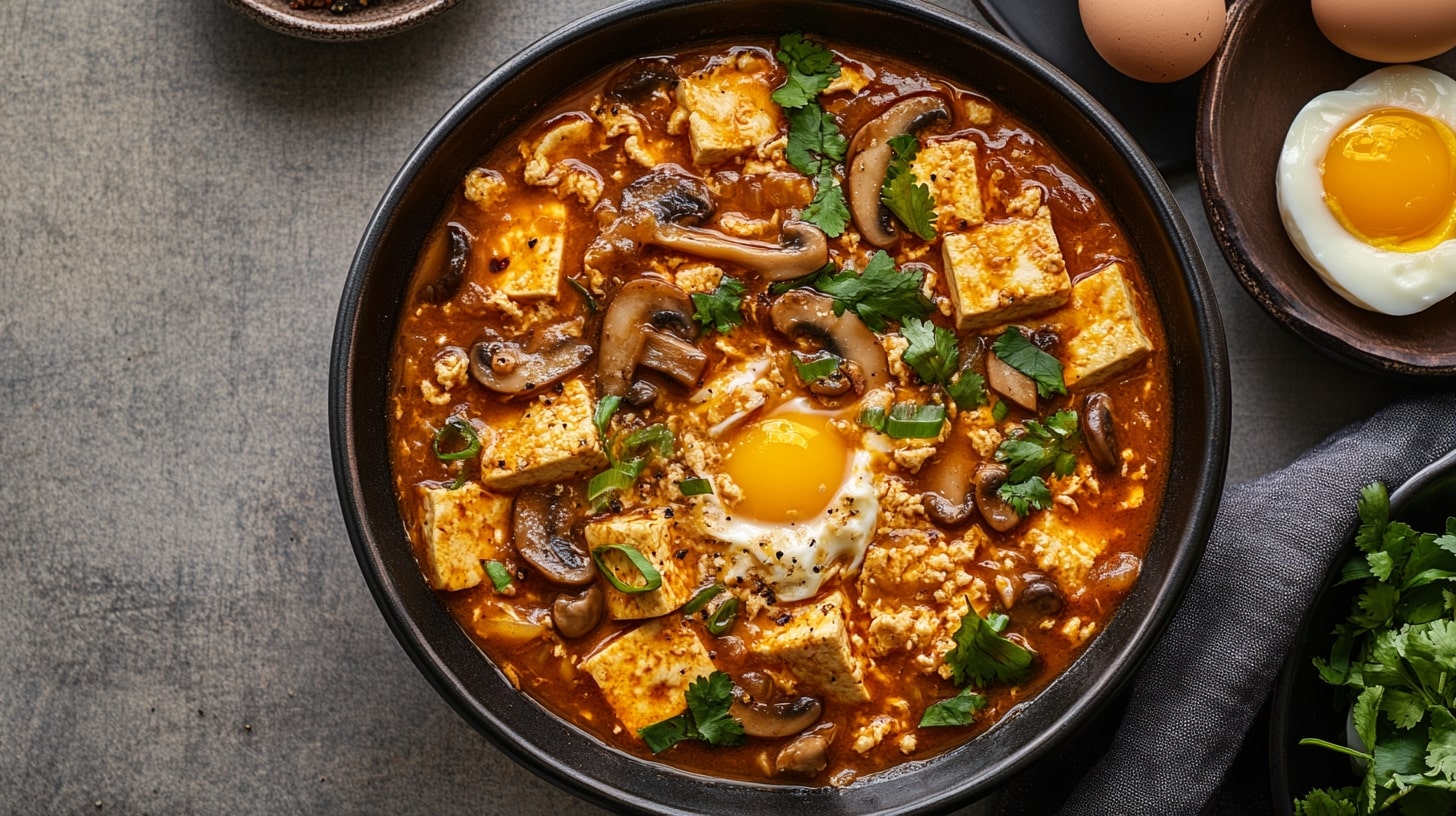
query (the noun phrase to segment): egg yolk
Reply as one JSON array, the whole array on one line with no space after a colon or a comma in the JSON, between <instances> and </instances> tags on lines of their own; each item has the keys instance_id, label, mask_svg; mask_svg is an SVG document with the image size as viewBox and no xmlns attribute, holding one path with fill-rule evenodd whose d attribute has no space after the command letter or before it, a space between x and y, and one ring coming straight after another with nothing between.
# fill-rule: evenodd
<instances>
[{"instance_id":1,"label":"egg yolk","mask_svg":"<svg viewBox=\"0 0 1456 816\"><path fill-rule=\"evenodd\" d=\"M1370 112L1341 130L1330 144L1321 168L1327 207L1347 230L1366 243L1384 249L1409 252L1426 250L1456 233L1456 136L1444 123L1405 109L1384 108Z\"/></svg>"},{"instance_id":2,"label":"egg yolk","mask_svg":"<svg viewBox=\"0 0 1456 816\"><path fill-rule=\"evenodd\" d=\"M745 428L734 443L725 463L725 471L743 492L733 511L762 521L775 522L803 521L818 515L827 507L844 478L848 452L841 437L828 427L828 417L811 414L795 414L766 418Z\"/></svg>"}]
</instances>

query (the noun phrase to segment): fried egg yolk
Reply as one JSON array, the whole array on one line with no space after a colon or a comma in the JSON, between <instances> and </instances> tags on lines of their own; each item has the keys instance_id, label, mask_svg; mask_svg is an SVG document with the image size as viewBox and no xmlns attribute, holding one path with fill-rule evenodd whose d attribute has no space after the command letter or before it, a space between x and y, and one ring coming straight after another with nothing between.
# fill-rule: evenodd
<instances>
[{"instance_id":1,"label":"fried egg yolk","mask_svg":"<svg viewBox=\"0 0 1456 816\"><path fill-rule=\"evenodd\" d=\"M1421 252L1456 234L1456 141L1456 136L1446 124L1413 111L1384 107L1364 115L1342 129L1331 142L1322 162L1322 175L1326 202L1333 215L1349 232L1372 246L1403 252Z\"/></svg>"},{"instance_id":2,"label":"fried egg yolk","mask_svg":"<svg viewBox=\"0 0 1456 816\"><path fill-rule=\"evenodd\" d=\"M849 452L841 436L830 428L828 416L790 411L770 416L743 427L732 445L723 470L743 492L733 511L763 522L784 522L803 521L817 516L826 509L845 477Z\"/></svg>"}]
</instances>

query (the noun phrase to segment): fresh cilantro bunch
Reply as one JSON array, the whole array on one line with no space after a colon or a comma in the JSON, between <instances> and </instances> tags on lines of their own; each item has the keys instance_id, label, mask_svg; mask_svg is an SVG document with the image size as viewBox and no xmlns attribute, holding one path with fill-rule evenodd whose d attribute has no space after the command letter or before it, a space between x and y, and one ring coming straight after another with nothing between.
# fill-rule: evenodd
<instances>
[{"instance_id":1,"label":"fresh cilantro bunch","mask_svg":"<svg viewBox=\"0 0 1456 816\"><path fill-rule=\"evenodd\" d=\"M918 137L913 134L902 134L887 140L893 154L881 190L881 201L912 232L924 241L936 238L934 202L928 186L918 182L910 167L919 149Z\"/></svg>"},{"instance_id":2,"label":"fresh cilantro bunch","mask_svg":"<svg viewBox=\"0 0 1456 816\"><path fill-rule=\"evenodd\" d=\"M1021 516L1027 515L1031 509L1045 509L1051 506L1052 497L1042 474L1049 471L1059 476L1068 476L1076 467L1075 447L1080 440L1077 412L1065 409L1052 414L1044 423L1029 419L1024 424L1024 432L1006 439L995 451L994 458L1008 465L1008 477L997 493Z\"/></svg>"},{"instance_id":3,"label":"fresh cilantro bunch","mask_svg":"<svg viewBox=\"0 0 1456 816\"><path fill-rule=\"evenodd\" d=\"M718 670L693 681L684 692L687 709L681 714L639 729L638 733L655 755L684 740L701 740L715 746L730 746L742 744L744 740L743 724L728 713L732 703L733 681L727 673Z\"/></svg>"},{"instance_id":4,"label":"fresh cilantro bunch","mask_svg":"<svg viewBox=\"0 0 1456 816\"><path fill-rule=\"evenodd\" d=\"M815 194L810 203L799 215L800 219L816 225L832 238L841 235L849 223L850 215L843 191L834 173L835 165L844 160L848 145L834 118L818 104L817 97L842 70L833 53L795 33L781 36L776 57L786 68L789 77L772 95L773 100L784 109L789 122L786 156L792 166L814 179Z\"/></svg>"},{"instance_id":5,"label":"fresh cilantro bunch","mask_svg":"<svg viewBox=\"0 0 1456 816\"><path fill-rule=\"evenodd\" d=\"M1443 533L1420 533L1403 523L1389 521L1389 497L1383 484L1373 483L1362 490L1358 506L1360 525L1354 541L1359 552L1343 567L1340 583L1363 582L1347 621L1335 628L1336 639L1328 659L1316 658L1314 663L1324 682L1343 688L1352 700L1351 718L1362 745L1345 746L1318 739L1301 739L1301 745L1317 745L1357 758L1366 769L1359 785L1333 790L1316 790L1294 803L1296 816L1363 816L1395 809L1412 816L1452 812L1456 807L1456 636L1456 532L1456 517L1448 518Z\"/></svg>"},{"instance_id":6,"label":"fresh cilantro bunch","mask_svg":"<svg viewBox=\"0 0 1456 816\"><path fill-rule=\"evenodd\" d=\"M1018 681L1029 672L1035 654L1002 635L1010 619L1005 614L993 613L981 618L970 604L953 638L955 645L943 658L952 672L952 681L963 690L955 697L932 704L923 714L920 726L968 725L972 722L974 713L986 705L984 696L965 688L970 685L981 687Z\"/></svg>"},{"instance_id":7,"label":"fresh cilantro bunch","mask_svg":"<svg viewBox=\"0 0 1456 816\"><path fill-rule=\"evenodd\" d=\"M933 306L921 292L925 274L919 270L896 270L893 261L887 253L881 250L875 253L860 273L848 268L837 272L830 266L814 276L809 285L835 299L834 309L837 315L848 309L854 311L872 331L883 333L889 322L929 316Z\"/></svg>"}]
</instances>

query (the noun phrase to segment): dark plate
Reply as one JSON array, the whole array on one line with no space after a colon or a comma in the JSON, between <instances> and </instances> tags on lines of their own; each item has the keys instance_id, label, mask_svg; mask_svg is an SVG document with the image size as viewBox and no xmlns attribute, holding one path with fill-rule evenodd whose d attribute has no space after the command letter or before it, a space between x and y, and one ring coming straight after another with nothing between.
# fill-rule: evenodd
<instances>
[{"instance_id":1,"label":"dark plate","mask_svg":"<svg viewBox=\"0 0 1456 816\"><path fill-rule=\"evenodd\" d=\"M1317 94L1342 88L1380 66L1337 50L1316 28L1309 3L1286 0L1242 0L1232 8L1226 37L1209 70L1200 105L1198 136L1198 168L1206 212L1222 252L1243 286L1282 325L1327 353L1362 368L1411 377L1448 377L1456 374L1456 298L1450 298L1415 316L1391 317L1357 308L1332 291L1304 260L1286 235L1276 203L1274 173L1289 124L1302 107ZM1419 64L1456 76L1456 51Z\"/></svg>"},{"instance_id":2,"label":"dark plate","mask_svg":"<svg viewBox=\"0 0 1456 816\"><path fill-rule=\"evenodd\" d=\"M1291 814L1293 800L1316 788L1342 787L1358 783L1347 758L1324 748L1298 746L1299 739L1316 737L1344 745L1347 713L1336 705L1335 689L1321 681L1311 662L1314 656L1328 656L1333 643L1332 628L1347 618L1359 585L1334 586L1342 566L1354 552L1353 527L1348 535L1350 539L1334 561L1321 592L1301 623L1296 644L1283 668L1272 701L1270 725L1270 757L1271 791L1276 813ZM1456 514L1456 451L1452 451L1411 477L1391 494L1391 517L1422 531L1442 531L1447 517Z\"/></svg>"},{"instance_id":3,"label":"dark plate","mask_svg":"<svg viewBox=\"0 0 1456 816\"><path fill-rule=\"evenodd\" d=\"M1228 365L1221 321L1194 242L1159 174L1121 128L1079 88L1029 52L938 7L903 0L649 0L619 5L571 24L527 48L476 86L427 134L389 186L365 231L344 287L332 350L329 414L336 478L345 522L364 577L390 627L423 674L462 716L509 755L548 780L616 812L802 814L922 813L943 810L988 792L1088 719L1121 688L1163 628L1197 563L1222 485L1229 431ZM463 632L425 583L407 540L393 490L386 423L391 351L416 254L461 179L482 154L579 81L631 56L748 37L767 40L797 29L916 63L998 99L1053 144L1115 206L1131 246L1145 269L1166 329L1173 399L1169 484L1138 583L1108 625L1066 672L987 732L957 750L863 778L842 789L791 787L708 779L612 750L517 691Z\"/></svg>"},{"instance_id":4,"label":"dark plate","mask_svg":"<svg viewBox=\"0 0 1456 816\"><path fill-rule=\"evenodd\" d=\"M456 4L459 0L371 0L370 5L344 14L335 14L326 9L290 9L288 0L226 0L229 4L245 16L275 31L306 39L325 40L357 40L378 38L403 31L425 22Z\"/></svg>"},{"instance_id":5,"label":"dark plate","mask_svg":"<svg viewBox=\"0 0 1456 816\"><path fill-rule=\"evenodd\" d=\"M1164 174L1189 169L1193 164L1197 105L1202 72L1180 81L1163 84L1141 82L1116 71L1097 54L1082 28L1077 0L974 0L975 6L998 30L1047 59L1088 91L1119 120Z\"/></svg>"}]
</instances>

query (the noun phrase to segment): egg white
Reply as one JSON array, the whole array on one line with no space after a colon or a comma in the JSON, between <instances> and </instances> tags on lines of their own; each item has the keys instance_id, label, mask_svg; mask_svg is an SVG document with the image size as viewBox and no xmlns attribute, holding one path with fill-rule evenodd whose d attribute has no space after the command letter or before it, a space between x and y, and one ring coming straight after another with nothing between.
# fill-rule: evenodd
<instances>
[{"instance_id":1,"label":"egg white","mask_svg":"<svg viewBox=\"0 0 1456 816\"><path fill-rule=\"evenodd\" d=\"M1372 311L1399 316L1422 311L1456 292L1456 240L1449 240L1422 252L1400 252L1373 247L1347 231L1326 206L1320 166L1332 141L1344 127L1365 114L1380 108L1403 108L1441 121L1456 132L1456 80L1433 70L1403 64L1380 69L1356 81L1345 90L1325 93L1312 99L1293 120L1285 139L1276 177L1277 198L1282 220L1294 246L1329 286L1353 304Z\"/></svg>"},{"instance_id":2,"label":"egg white","mask_svg":"<svg viewBox=\"0 0 1456 816\"><path fill-rule=\"evenodd\" d=\"M852 452L848 474L825 509L809 520L779 523L763 522L731 514L715 494L706 495L696 504L698 528L708 537L728 545L726 576L733 582L752 574L764 580L781 600L796 601L817 596L824 581L842 569L851 573L860 567L878 521L879 503L871 472L871 455L865 450Z\"/></svg>"}]
</instances>

